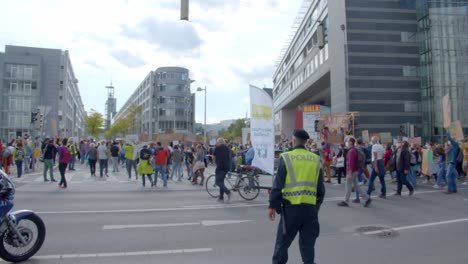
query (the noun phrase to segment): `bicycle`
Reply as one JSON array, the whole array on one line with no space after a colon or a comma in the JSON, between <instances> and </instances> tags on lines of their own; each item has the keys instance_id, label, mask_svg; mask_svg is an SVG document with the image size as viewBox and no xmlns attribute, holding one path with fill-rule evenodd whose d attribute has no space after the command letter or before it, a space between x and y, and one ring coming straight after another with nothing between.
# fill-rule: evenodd
<instances>
[{"instance_id":1,"label":"bicycle","mask_svg":"<svg viewBox=\"0 0 468 264\"><path fill-rule=\"evenodd\" d=\"M225 186L233 192L238 192L241 197L246 200L253 200L257 198L260 192L260 187L257 179L255 179L258 175L257 168L250 166L240 166L237 172L233 174L236 176L234 182L232 178L233 173L230 172L229 171L224 180ZM216 175L210 175L206 180L206 189L209 195L214 198L219 198L219 188L216 184Z\"/></svg>"}]
</instances>

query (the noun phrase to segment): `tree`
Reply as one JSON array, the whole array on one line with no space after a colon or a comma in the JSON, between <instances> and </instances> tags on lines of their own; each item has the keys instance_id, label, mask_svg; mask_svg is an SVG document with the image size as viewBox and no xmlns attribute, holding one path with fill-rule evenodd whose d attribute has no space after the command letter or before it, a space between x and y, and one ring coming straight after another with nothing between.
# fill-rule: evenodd
<instances>
[{"instance_id":1,"label":"tree","mask_svg":"<svg viewBox=\"0 0 468 264\"><path fill-rule=\"evenodd\" d=\"M121 117L123 118L118 118L118 119L114 121L110 128L110 129L105 132L105 137L107 138L111 138L117 135L125 135L128 131L130 124L130 119L127 117Z\"/></svg>"},{"instance_id":2,"label":"tree","mask_svg":"<svg viewBox=\"0 0 468 264\"><path fill-rule=\"evenodd\" d=\"M97 112L94 110L92 110L91 114L85 118L85 126L89 134L93 136L94 138L98 138L100 133L103 129L105 121L103 116L101 113Z\"/></svg>"},{"instance_id":3,"label":"tree","mask_svg":"<svg viewBox=\"0 0 468 264\"><path fill-rule=\"evenodd\" d=\"M242 128L243 128L247 127L246 120L242 118L243 119L239 119L228 127L228 130L224 133L223 137L228 140L240 140L242 136Z\"/></svg>"},{"instance_id":4,"label":"tree","mask_svg":"<svg viewBox=\"0 0 468 264\"><path fill-rule=\"evenodd\" d=\"M128 118L129 123L127 124L130 126L126 126L130 129L134 129L137 128L140 122L140 118L142 110L143 109L141 105L139 106L135 104L133 104L129 106L128 113L125 118Z\"/></svg>"}]
</instances>

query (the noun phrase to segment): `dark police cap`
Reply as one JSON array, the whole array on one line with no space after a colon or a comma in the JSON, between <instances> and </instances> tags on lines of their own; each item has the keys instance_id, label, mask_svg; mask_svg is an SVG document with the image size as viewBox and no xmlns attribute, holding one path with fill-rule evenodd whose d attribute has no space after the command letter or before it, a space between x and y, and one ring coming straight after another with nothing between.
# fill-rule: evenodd
<instances>
[{"instance_id":1,"label":"dark police cap","mask_svg":"<svg viewBox=\"0 0 468 264\"><path fill-rule=\"evenodd\" d=\"M293 135L295 137L302 140L306 140L310 138L308 133L305 130L301 129L295 129Z\"/></svg>"}]
</instances>

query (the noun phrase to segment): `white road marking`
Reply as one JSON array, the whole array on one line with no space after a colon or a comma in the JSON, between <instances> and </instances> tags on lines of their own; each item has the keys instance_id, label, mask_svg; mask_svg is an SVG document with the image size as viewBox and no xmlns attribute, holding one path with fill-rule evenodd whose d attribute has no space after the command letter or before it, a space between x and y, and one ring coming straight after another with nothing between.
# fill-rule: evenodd
<instances>
[{"instance_id":1,"label":"white road marking","mask_svg":"<svg viewBox=\"0 0 468 264\"><path fill-rule=\"evenodd\" d=\"M206 205L200 205L186 206L167 208L160 208L138 209L132 209L110 210L88 210L78 211L80 210L72 211L48 211L36 212L39 214L102 214L125 213L146 213L157 212L180 211L203 210L215 209L236 208L263 207L270 205L267 203L262 203L248 204L244 203L222 204L218 204L214 203L212 206ZM325 202L342 201L345 196L341 196L337 197L331 197L323 199ZM413 195L432 193L440 193L442 190L430 190L426 191L418 191ZM463 190L468 188L459 188L459 190ZM410 192L403 192L403 194L407 194ZM378 196L372 196L373 199Z\"/></svg>"},{"instance_id":2,"label":"white road marking","mask_svg":"<svg viewBox=\"0 0 468 264\"><path fill-rule=\"evenodd\" d=\"M30 259L32 260L36 259L39 260L45 260L68 259L91 258L114 257L118 257L141 256L161 255L174 254L183 254L200 253L204 253L213 251L213 248L196 248L192 249L181 249L167 250L147 251L125 252L100 253L82 254L71 254L53 255L49 255L35 256ZM5 262L2 259L1 262Z\"/></svg>"},{"instance_id":3,"label":"white road marking","mask_svg":"<svg viewBox=\"0 0 468 264\"><path fill-rule=\"evenodd\" d=\"M378 234L384 232L394 231L398 231L412 229L441 225L450 224L468 221L468 218L460 218L462 219L457 219L444 221L428 223L416 225L405 226L375 231L371 231L363 233L365 235L373 235Z\"/></svg>"},{"instance_id":4,"label":"white road marking","mask_svg":"<svg viewBox=\"0 0 468 264\"><path fill-rule=\"evenodd\" d=\"M124 225L104 225L102 229L105 230L116 230L129 229L150 228L159 228L170 227L193 226L214 226L230 224L235 224L249 222L253 221L251 220L202 220L204 221L196 222L180 223L158 224L146 224Z\"/></svg>"}]
</instances>

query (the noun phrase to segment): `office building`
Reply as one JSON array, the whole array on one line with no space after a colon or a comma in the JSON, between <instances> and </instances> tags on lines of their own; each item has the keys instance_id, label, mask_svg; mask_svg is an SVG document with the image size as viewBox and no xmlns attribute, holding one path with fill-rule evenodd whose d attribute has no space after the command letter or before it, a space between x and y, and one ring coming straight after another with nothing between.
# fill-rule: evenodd
<instances>
[{"instance_id":1,"label":"office building","mask_svg":"<svg viewBox=\"0 0 468 264\"><path fill-rule=\"evenodd\" d=\"M460 120L464 128L464 135L468 134L468 27L468 0L442 0L436 1L418 0L417 5L420 57L421 66L420 70L422 93L423 133L429 139L440 142L445 133L443 126L442 98L446 95L450 96L452 120Z\"/></svg>"},{"instance_id":2,"label":"office building","mask_svg":"<svg viewBox=\"0 0 468 264\"><path fill-rule=\"evenodd\" d=\"M162 67L150 72L136 89L117 114L114 119L115 120L128 114L132 106L141 106L141 112L134 121L136 126L128 133L137 135L144 134L151 135L151 137L155 134L163 134L169 132L178 132L193 133L194 127L194 114L195 94L190 91L191 82L188 69L177 67Z\"/></svg>"},{"instance_id":3,"label":"office building","mask_svg":"<svg viewBox=\"0 0 468 264\"><path fill-rule=\"evenodd\" d=\"M274 107L275 133L289 139L294 128L298 126L295 116L309 105L320 105L331 109L331 114L356 112L355 134L360 136L362 130L367 130L371 133L390 132L394 135L399 135L401 124L409 123L413 126L415 136L422 133L421 94L420 81L418 74L419 54L415 0L305 0L295 25L295 34L280 57L277 69L273 76L274 90Z\"/></svg>"},{"instance_id":4,"label":"office building","mask_svg":"<svg viewBox=\"0 0 468 264\"><path fill-rule=\"evenodd\" d=\"M7 140L25 135L38 136L81 137L85 136L84 120L86 115L78 87L78 80L75 75L70 58L69 52L65 50L15 46L6 45L4 53L0 53L0 91L2 91L0 123L0 132L2 139ZM31 124L32 118L32 113L37 113L35 122Z\"/></svg>"}]
</instances>

